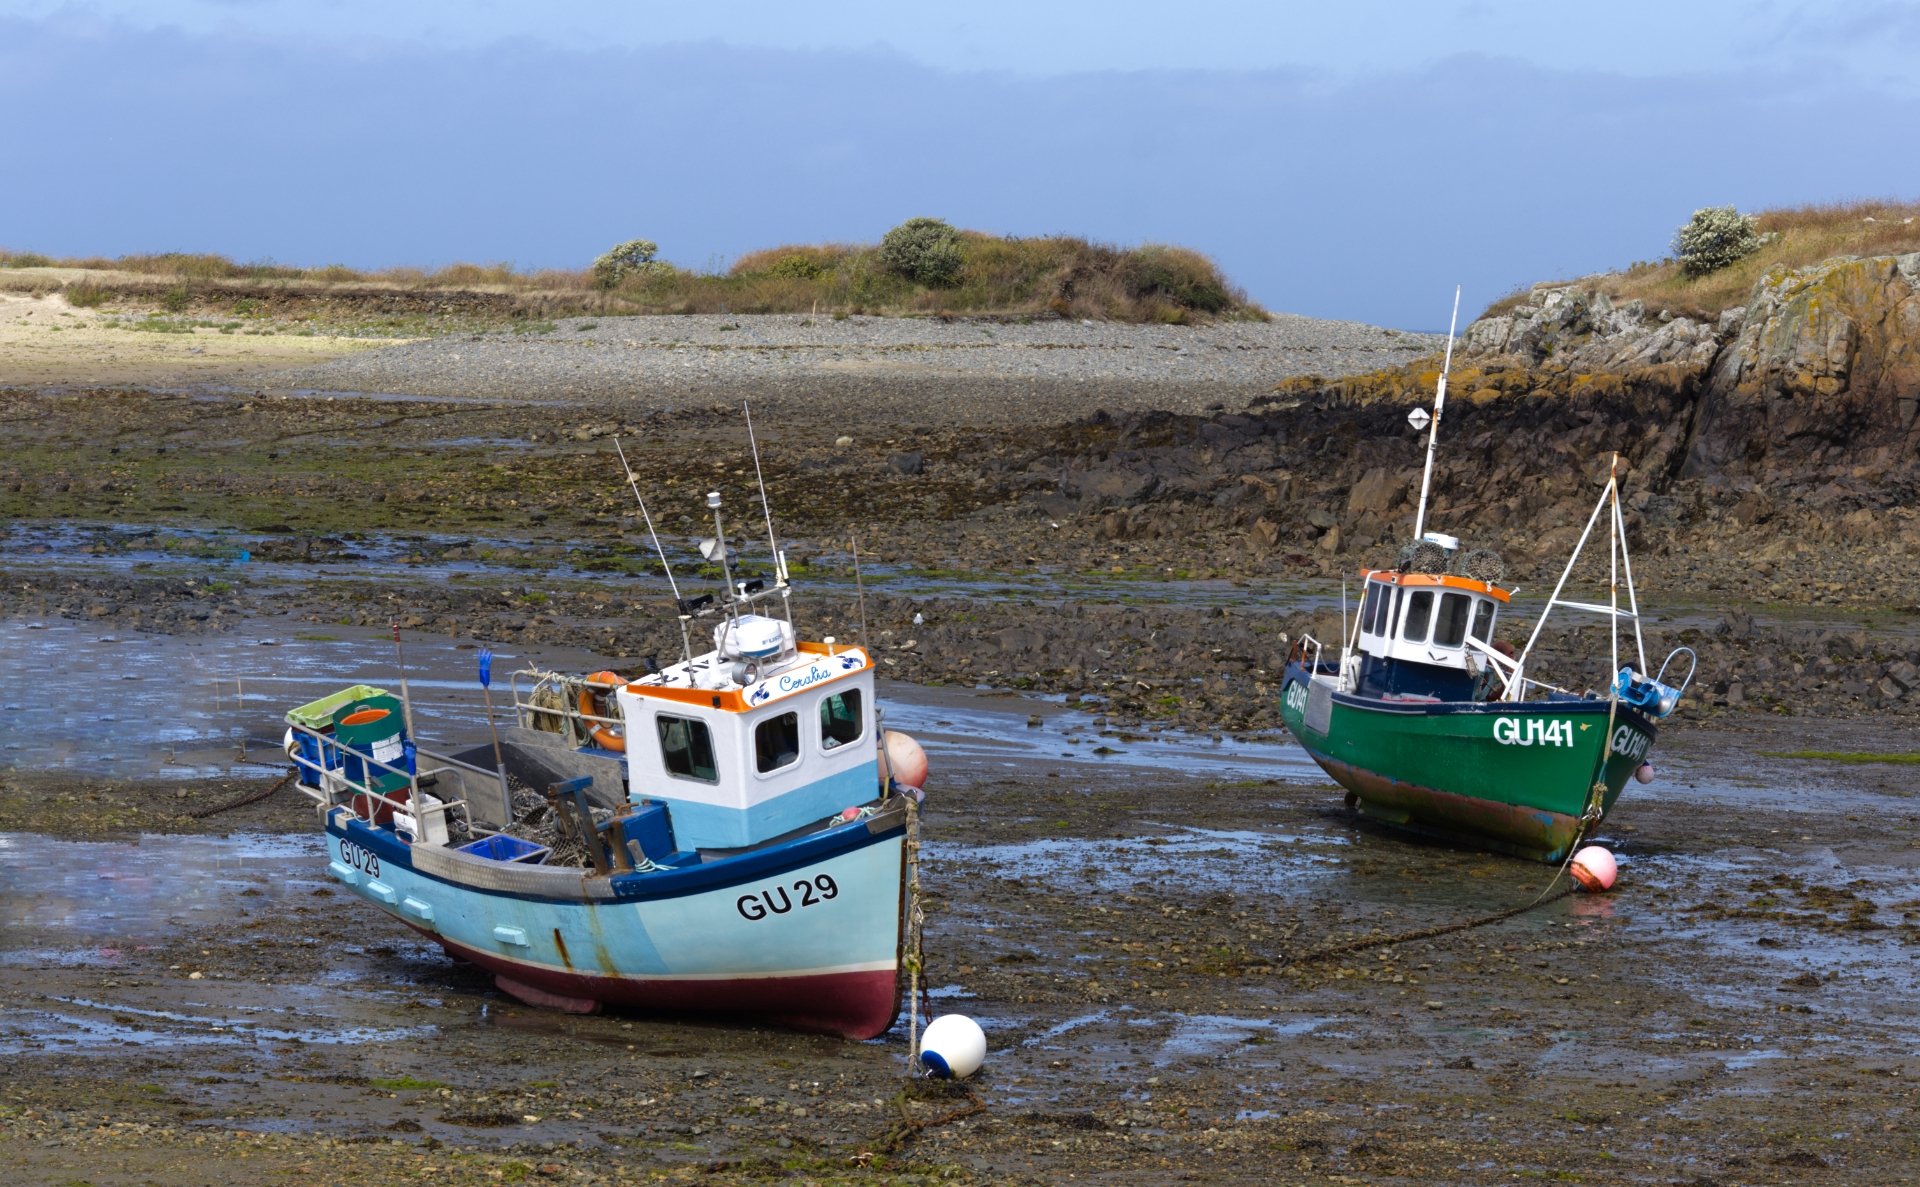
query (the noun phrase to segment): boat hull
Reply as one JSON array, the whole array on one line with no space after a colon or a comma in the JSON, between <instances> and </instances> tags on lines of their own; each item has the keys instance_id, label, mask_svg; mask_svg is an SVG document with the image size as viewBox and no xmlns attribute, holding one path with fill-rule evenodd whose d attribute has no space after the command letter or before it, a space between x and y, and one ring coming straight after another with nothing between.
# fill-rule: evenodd
<instances>
[{"instance_id":1,"label":"boat hull","mask_svg":"<svg viewBox=\"0 0 1920 1187\"><path fill-rule=\"evenodd\" d=\"M1653 745L1655 729L1642 715L1625 707L1594 698L1514 703L1405 701L1355 696L1334 691L1328 678L1317 681L1303 664L1288 666L1282 693L1282 716L1298 741L1366 816L1401 828L1546 862L1560 861L1577 838L1596 775L1604 786L1599 805L1604 816Z\"/></svg>"},{"instance_id":2,"label":"boat hull","mask_svg":"<svg viewBox=\"0 0 1920 1187\"><path fill-rule=\"evenodd\" d=\"M414 846L341 810L328 816L329 873L353 892L441 945L449 954L494 972L502 989L524 1000L579 1011L605 1006L738 1017L863 1040L884 1033L897 1017L904 813L897 809L784 844L665 873L594 875L588 871L485 860L450 850Z\"/></svg>"}]
</instances>

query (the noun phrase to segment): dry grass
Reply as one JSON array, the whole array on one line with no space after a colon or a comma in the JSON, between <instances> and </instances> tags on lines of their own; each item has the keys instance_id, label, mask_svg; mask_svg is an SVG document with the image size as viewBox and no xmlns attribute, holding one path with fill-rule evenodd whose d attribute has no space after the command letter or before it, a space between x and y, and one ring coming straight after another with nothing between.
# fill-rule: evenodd
<instances>
[{"instance_id":1,"label":"dry grass","mask_svg":"<svg viewBox=\"0 0 1920 1187\"><path fill-rule=\"evenodd\" d=\"M520 272L505 264L453 264L432 272L404 267L365 272L337 265L305 270L268 263L240 264L212 254L166 253L106 259L53 259L35 253L0 251L0 287L21 290L78 284L109 288L116 298L135 301L154 282L171 282L210 297L226 288L275 286L293 290L453 290L510 295L516 307L545 318L575 314L808 312L824 314L1059 316L1139 322L1167 322L1266 317L1206 257L1185 249L1152 244L1127 250L1072 237L1013 238L963 232L963 267L952 285L937 287L917 284L883 267L876 245L789 245L747 253L724 272L698 272L661 265L638 271L612 291L598 290L588 269Z\"/></svg>"},{"instance_id":2,"label":"dry grass","mask_svg":"<svg viewBox=\"0 0 1920 1187\"><path fill-rule=\"evenodd\" d=\"M1800 268L1838 256L1890 255L1920 251L1920 203L1885 200L1871 200L1764 211L1754 215L1757 228L1768 239L1758 252L1717 271L1695 278L1684 277L1677 261L1638 262L1624 270L1585 280L1618 301L1641 299L1651 311L1711 319L1725 309L1744 304L1755 283L1773 267ZM1531 288L1504 295L1480 316L1501 315L1524 302Z\"/></svg>"}]
</instances>

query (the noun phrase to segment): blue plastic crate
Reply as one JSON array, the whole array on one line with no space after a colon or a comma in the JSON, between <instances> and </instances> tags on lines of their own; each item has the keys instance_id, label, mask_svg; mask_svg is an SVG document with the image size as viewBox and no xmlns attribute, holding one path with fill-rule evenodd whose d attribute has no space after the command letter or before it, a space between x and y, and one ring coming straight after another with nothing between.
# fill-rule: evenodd
<instances>
[{"instance_id":1,"label":"blue plastic crate","mask_svg":"<svg viewBox=\"0 0 1920 1187\"><path fill-rule=\"evenodd\" d=\"M459 851L493 860L537 864L550 852L549 848L524 839L504 834L496 834L470 842L460 847Z\"/></svg>"}]
</instances>

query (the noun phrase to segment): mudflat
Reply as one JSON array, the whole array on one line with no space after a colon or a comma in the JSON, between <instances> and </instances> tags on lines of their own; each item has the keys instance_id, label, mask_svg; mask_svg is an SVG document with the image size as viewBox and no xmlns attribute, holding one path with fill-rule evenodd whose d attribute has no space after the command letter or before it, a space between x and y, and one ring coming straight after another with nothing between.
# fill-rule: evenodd
<instances>
[{"instance_id":1,"label":"mudflat","mask_svg":"<svg viewBox=\"0 0 1920 1187\"><path fill-rule=\"evenodd\" d=\"M572 355L544 334L374 347L329 361L260 359L212 384L87 378L85 349L62 378L7 371L0 630L14 674L0 774L0 1052L0 1146L25 1181L119 1183L279 1182L1015 1181L1808 1183L1892 1180L1920 1161L1912 1124L1920 830L1910 765L1849 759L1902 752L1911 714L1875 684L1913 645L1911 616L1884 601L1726 602L1734 560L1678 543L1639 570L1653 650L1686 637L1709 662L1697 692L1661 732L1656 783L1632 787L1600 832L1624 870L1611 896L1556 896L1552 869L1399 837L1361 824L1277 728L1278 660L1301 630L1339 633L1338 576L1359 562L1336 547L1265 547L1247 525L1269 503L1232 452L1267 381L1240 349L1172 374L1098 371L1166 331L1112 332L1108 346L939 347L963 322L916 342L902 326L847 342L787 352L770 325L734 357L736 329L603 320L575 337L680 333L688 346L636 346L624 391L615 368L568 389ZM392 680L390 626L400 624L423 705L482 732L468 669L481 641L517 661L618 667L672 651L664 586L609 440L620 437L677 564L716 486L748 526L758 505L738 404L750 398L805 630L869 639L891 677L888 718L924 740L935 766L925 819L930 1007L978 1018L990 1039L987 1068L962 1086L908 1080L905 1028L861 1044L679 1018L556 1015L521 1007L408 931L330 890L307 801L273 784L278 714L315 681ZM1553 640L1553 655L1576 666L1595 651L1592 631ZM1164 447L1143 489L1115 461ZM1510 554L1529 586L1556 561ZM883 362L834 368L833 350Z\"/></svg>"}]
</instances>

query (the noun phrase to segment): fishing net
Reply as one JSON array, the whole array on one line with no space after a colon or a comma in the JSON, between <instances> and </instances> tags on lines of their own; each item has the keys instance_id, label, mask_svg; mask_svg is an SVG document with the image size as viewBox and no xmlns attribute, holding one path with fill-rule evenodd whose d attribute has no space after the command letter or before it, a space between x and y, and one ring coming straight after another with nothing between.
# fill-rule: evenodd
<instances>
[{"instance_id":1,"label":"fishing net","mask_svg":"<svg viewBox=\"0 0 1920 1187\"><path fill-rule=\"evenodd\" d=\"M1474 580L1497 585L1505 581L1506 569L1503 557L1496 551L1489 549L1473 549L1460 555L1456 572Z\"/></svg>"},{"instance_id":2,"label":"fishing net","mask_svg":"<svg viewBox=\"0 0 1920 1187\"><path fill-rule=\"evenodd\" d=\"M503 832L551 849L544 864L551 866L588 867L592 864L589 852L549 803L545 795L515 778L509 778L513 822ZM606 809L595 807L591 809L596 827L612 817L612 813Z\"/></svg>"}]
</instances>

